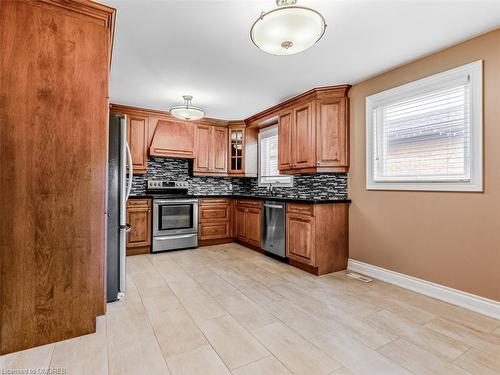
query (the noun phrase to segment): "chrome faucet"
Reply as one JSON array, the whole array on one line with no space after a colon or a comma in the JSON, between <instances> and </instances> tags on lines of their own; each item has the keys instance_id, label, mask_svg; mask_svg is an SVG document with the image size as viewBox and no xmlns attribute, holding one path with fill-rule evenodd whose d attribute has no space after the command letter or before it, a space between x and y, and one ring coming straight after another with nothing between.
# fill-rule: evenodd
<instances>
[{"instance_id":1,"label":"chrome faucet","mask_svg":"<svg viewBox=\"0 0 500 375\"><path fill-rule=\"evenodd\" d=\"M269 192L270 195L273 196L274 186L272 183L269 183L267 188Z\"/></svg>"}]
</instances>

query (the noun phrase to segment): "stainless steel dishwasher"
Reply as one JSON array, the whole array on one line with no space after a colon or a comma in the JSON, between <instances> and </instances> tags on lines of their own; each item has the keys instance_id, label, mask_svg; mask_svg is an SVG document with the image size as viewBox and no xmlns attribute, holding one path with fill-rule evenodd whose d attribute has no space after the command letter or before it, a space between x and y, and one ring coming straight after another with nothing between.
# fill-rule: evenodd
<instances>
[{"instance_id":1,"label":"stainless steel dishwasher","mask_svg":"<svg viewBox=\"0 0 500 375\"><path fill-rule=\"evenodd\" d=\"M262 240L261 243L264 250L281 258L285 258L285 203L277 201L264 201L263 207L264 211L263 220Z\"/></svg>"}]
</instances>

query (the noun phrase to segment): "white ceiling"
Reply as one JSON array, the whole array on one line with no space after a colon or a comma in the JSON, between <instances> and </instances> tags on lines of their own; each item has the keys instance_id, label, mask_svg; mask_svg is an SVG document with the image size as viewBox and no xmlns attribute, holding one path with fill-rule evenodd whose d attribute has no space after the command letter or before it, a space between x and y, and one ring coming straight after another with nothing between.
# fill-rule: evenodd
<instances>
[{"instance_id":1,"label":"white ceiling","mask_svg":"<svg viewBox=\"0 0 500 375\"><path fill-rule=\"evenodd\" d=\"M245 118L313 87L346 83L355 83L404 63L500 26L500 1L492 0L459 1L451 0L418 1L390 0L344 0L318 1L298 0L298 4L313 7L324 15L329 26L322 40L310 49L300 54L291 56L273 56L264 53L254 46L249 37L249 29L262 10L269 10L275 7L275 0L255 1L126 1L106 0L106 4L117 8L117 20L111 79L111 102L167 111L171 106L182 103L182 94L194 95L193 104L205 109L208 117L231 120Z\"/></svg>"}]
</instances>

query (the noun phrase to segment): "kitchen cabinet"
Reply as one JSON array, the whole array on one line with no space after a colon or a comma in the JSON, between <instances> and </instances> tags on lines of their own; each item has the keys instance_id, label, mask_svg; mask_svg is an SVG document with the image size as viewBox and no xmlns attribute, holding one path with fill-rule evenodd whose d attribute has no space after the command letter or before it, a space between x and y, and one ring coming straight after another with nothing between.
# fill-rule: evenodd
<instances>
[{"instance_id":1,"label":"kitchen cabinet","mask_svg":"<svg viewBox=\"0 0 500 375\"><path fill-rule=\"evenodd\" d=\"M151 245L151 199L129 199L127 206L127 222L130 226L130 230L127 234L127 240L126 244L127 250L127 255L133 255L149 253Z\"/></svg>"},{"instance_id":2,"label":"kitchen cabinet","mask_svg":"<svg viewBox=\"0 0 500 375\"><path fill-rule=\"evenodd\" d=\"M228 170L227 165L228 154L227 153L228 146L227 142L228 134L228 130L226 127L216 126L205 124L195 124L195 152L193 168L193 173L196 175L221 176L227 175Z\"/></svg>"},{"instance_id":3,"label":"kitchen cabinet","mask_svg":"<svg viewBox=\"0 0 500 375\"><path fill-rule=\"evenodd\" d=\"M92 1L0 1L0 108L0 151L0 190L1 194L0 225L1 290L0 307L0 355L96 332L96 316L105 314L105 246L108 128L109 117L108 88L115 10ZM2 372L27 372L7 367L25 367L16 365L8 366L2 356Z\"/></svg>"},{"instance_id":4,"label":"kitchen cabinet","mask_svg":"<svg viewBox=\"0 0 500 375\"><path fill-rule=\"evenodd\" d=\"M228 131L228 173L230 176L241 177L257 177L257 156L258 158L257 151L258 146L257 142L258 136L258 129L252 128L246 128L244 122L237 122L235 121L229 124Z\"/></svg>"},{"instance_id":5,"label":"kitchen cabinet","mask_svg":"<svg viewBox=\"0 0 500 375\"><path fill-rule=\"evenodd\" d=\"M237 200L235 208L235 234L237 239L242 242L255 248L260 248L261 234L261 205L260 201L250 200Z\"/></svg>"},{"instance_id":6,"label":"kitchen cabinet","mask_svg":"<svg viewBox=\"0 0 500 375\"><path fill-rule=\"evenodd\" d=\"M201 198L199 201L199 246L230 242L232 241L231 215L232 207L231 200L226 198Z\"/></svg>"},{"instance_id":7,"label":"kitchen cabinet","mask_svg":"<svg viewBox=\"0 0 500 375\"><path fill-rule=\"evenodd\" d=\"M349 165L349 161L348 104L348 97L342 97L340 98L331 98L321 99L316 102L317 123L316 130L316 143L317 165L320 168L334 168L347 169Z\"/></svg>"},{"instance_id":8,"label":"kitchen cabinet","mask_svg":"<svg viewBox=\"0 0 500 375\"><path fill-rule=\"evenodd\" d=\"M127 115L127 131L128 133L127 138L132 158L133 170L134 174L145 174L147 171L148 151L147 153L148 141L148 117L132 114Z\"/></svg>"},{"instance_id":9,"label":"kitchen cabinet","mask_svg":"<svg viewBox=\"0 0 500 375\"><path fill-rule=\"evenodd\" d=\"M350 86L344 85L325 88L314 89L307 93L264 112L261 116L265 118L271 117L276 111L278 120L278 166L281 174L297 174L347 172L349 167L349 132L348 99L347 94ZM249 120L250 124L255 123L259 124L259 115L255 115Z\"/></svg>"},{"instance_id":10,"label":"kitchen cabinet","mask_svg":"<svg viewBox=\"0 0 500 375\"><path fill-rule=\"evenodd\" d=\"M158 120L156 127L151 143L149 154L153 156L193 159L195 156L194 148L195 144L195 133L194 124L188 121L166 120Z\"/></svg>"},{"instance_id":11,"label":"kitchen cabinet","mask_svg":"<svg viewBox=\"0 0 500 375\"><path fill-rule=\"evenodd\" d=\"M348 252L348 203L317 204L288 203L286 215L286 254L289 259L290 264L317 275L321 275L341 270L347 268Z\"/></svg>"}]
</instances>

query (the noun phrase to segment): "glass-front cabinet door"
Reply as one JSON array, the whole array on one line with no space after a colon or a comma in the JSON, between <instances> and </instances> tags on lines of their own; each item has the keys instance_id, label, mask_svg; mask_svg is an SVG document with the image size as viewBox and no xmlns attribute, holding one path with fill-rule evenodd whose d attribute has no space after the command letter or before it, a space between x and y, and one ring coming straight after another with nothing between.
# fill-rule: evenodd
<instances>
[{"instance_id":1,"label":"glass-front cabinet door","mask_svg":"<svg viewBox=\"0 0 500 375\"><path fill-rule=\"evenodd\" d=\"M229 173L235 175L244 174L244 146L245 128L234 128L229 130L229 159Z\"/></svg>"}]
</instances>

